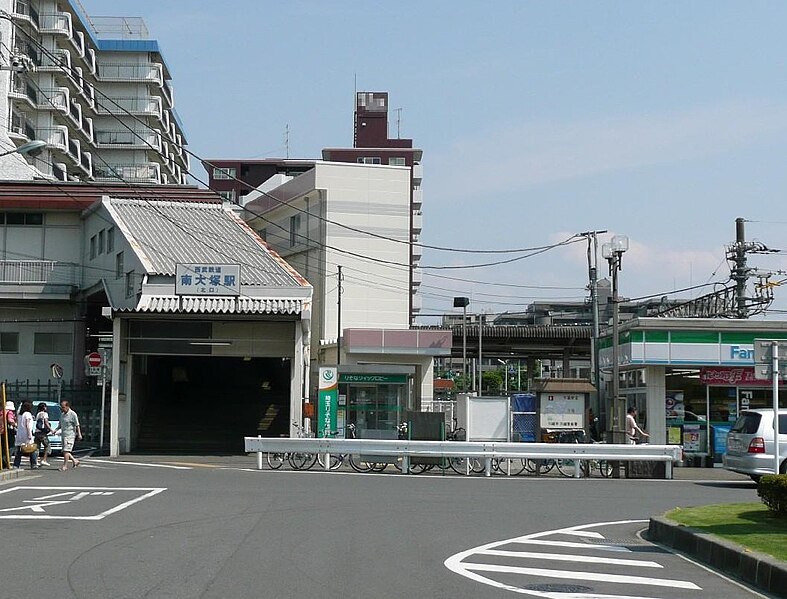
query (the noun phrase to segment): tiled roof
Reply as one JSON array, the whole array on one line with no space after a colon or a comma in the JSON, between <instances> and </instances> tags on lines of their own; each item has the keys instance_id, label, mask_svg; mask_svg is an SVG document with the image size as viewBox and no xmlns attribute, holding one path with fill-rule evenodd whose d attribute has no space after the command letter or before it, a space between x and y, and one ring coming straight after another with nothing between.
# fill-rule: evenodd
<instances>
[{"instance_id":1,"label":"tiled roof","mask_svg":"<svg viewBox=\"0 0 787 599\"><path fill-rule=\"evenodd\" d=\"M307 282L279 256L269 248L243 220L220 204L192 202L110 198L105 204L149 274L175 275L178 263L239 264L241 285L279 288L308 286Z\"/></svg>"},{"instance_id":2,"label":"tiled roof","mask_svg":"<svg viewBox=\"0 0 787 599\"><path fill-rule=\"evenodd\" d=\"M302 312L303 306L303 299L269 298L185 296L154 295L142 295L135 310L141 312L168 313L204 313L247 314L257 313L278 314L298 314Z\"/></svg>"}]
</instances>

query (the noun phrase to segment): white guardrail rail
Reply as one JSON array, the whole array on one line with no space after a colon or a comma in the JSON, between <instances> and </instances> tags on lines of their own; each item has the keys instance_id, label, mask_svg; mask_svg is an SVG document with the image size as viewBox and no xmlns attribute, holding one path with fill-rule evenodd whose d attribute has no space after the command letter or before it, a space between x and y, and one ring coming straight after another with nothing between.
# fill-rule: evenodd
<instances>
[{"instance_id":1,"label":"white guardrail rail","mask_svg":"<svg viewBox=\"0 0 787 599\"><path fill-rule=\"evenodd\" d=\"M375 455L402 457L404 463L403 472L409 472L409 457L467 457L480 458L486 461L485 473L490 476L492 459L557 459L625 461L664 461L666 466L666 478L672 479L672 465L682 459L682 447L678 445L624 444L593 443L589 444L563 443L535 443L396 440L317 438L279 438L245 437L245 452L258 454L258 468L262 468L262 453L289 453ZM326 469L329 462L325 459Z\"/></svg>"}]
</instances>

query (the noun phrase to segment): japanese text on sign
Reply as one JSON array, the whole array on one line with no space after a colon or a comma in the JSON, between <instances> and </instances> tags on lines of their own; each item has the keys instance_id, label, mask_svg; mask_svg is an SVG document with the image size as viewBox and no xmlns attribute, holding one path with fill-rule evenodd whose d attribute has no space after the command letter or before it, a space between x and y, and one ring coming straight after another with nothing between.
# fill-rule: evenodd
<instances>
[{"instance_id":1,"label":"japanese text on sign","mask_svg":"<svg viewBox=\"0 0 787 599\"><path fill-rule=\"evenodd\" d=\"M177 264L176 269L176 277L175 294L180 295L201 295L234 296L240 295L240 265L212 264Z\"/></svg>"},{"instance_id":2,"label":"japanese text on sign","mask_svg":"<svg viewBox=\"0 0 787 599\"><path fill-rule=\"evenodd\" d=\"M585 399L583 395L554 393L554 394L541 394L541 405L540 424L542 428L561 429L573 429L584 428L584 415Z\"/></svg>"}]
</instances>

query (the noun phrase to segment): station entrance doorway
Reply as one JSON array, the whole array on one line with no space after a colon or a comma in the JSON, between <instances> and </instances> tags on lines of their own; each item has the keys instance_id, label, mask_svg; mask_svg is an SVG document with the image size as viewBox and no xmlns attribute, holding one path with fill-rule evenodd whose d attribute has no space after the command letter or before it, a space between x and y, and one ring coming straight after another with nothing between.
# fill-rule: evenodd
<instances>
[{"instance_id":1,"label":"station entrance doorway","mask_svg":"<svg viewBox=\"0 0 787 599\"><path fill-rule=\"evenodd\" d=\"M132 428L132 451L175 453L243 453L243 436L278 437L289 433L291 360L287 358L251 358L208 356L138 355L134 357L135 387L133 410L136 427Z\"/></svg>"}]
</instances>

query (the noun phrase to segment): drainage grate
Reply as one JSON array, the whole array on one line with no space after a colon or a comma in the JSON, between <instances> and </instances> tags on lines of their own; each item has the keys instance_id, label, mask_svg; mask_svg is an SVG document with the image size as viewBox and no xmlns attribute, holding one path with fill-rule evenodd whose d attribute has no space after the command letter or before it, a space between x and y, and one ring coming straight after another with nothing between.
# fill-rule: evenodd
<instances>
[{"instance_id":1,"label":"drainage grate","mask_svg":"<svg viewBox=\"0 0 787 599\"><path fill-rule=\"evenodd\" d=\"M537 584L535 585L530 585L523 587L523 590L529 590L543 592L555 592L572 593L589 592L594 591L592 587L579 585L561 584Z\"/></svg>"}]
</instances>

